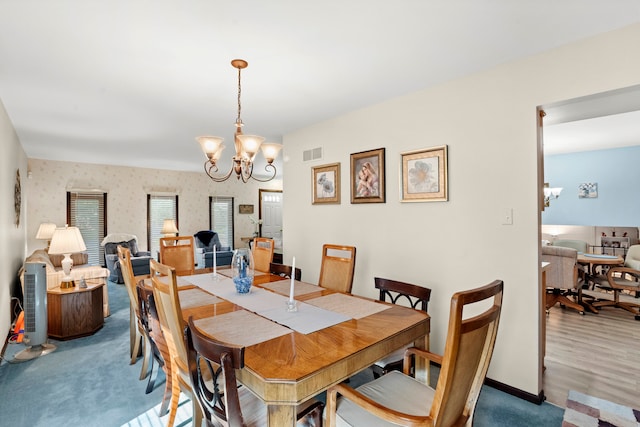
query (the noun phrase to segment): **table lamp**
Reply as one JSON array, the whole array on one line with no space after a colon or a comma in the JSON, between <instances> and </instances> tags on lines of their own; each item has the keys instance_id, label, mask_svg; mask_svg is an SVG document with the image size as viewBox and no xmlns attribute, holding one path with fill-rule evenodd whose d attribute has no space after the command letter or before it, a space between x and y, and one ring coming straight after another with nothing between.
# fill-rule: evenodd
<instances>
[{"instance_id":1,"label":"table lamp","mask_svg":"<svg viewBox=\"0 0 640 427\"><path fill-rule=\"evenodd\" d=\"M63 228L57 228L53 234L49 250L49 254L61 254L65 256L61 263L64 273L60 286L61 289L66 289L76 286L71 276L71 269L73 262L70 256L73 253L81 252L87 250L79 229L76 227L69 227L67 226Z\"/></svg>"},{"instance_id":2,"label":"table lamp","mask_svg":"<svg viewBox=\"0 0 640 427\"><path fill-rule=\"evenodd\" d=\"M171 219L165 219L163 223L163 227L162 228L161 233L163 233L164 237L169 237L176 236L179 231L178 231L175 220Z\"/></svg>"},{"instance_id":3,"label":"table lamp","mask_svg":"<svg viewBox=\"0 0 640 427\"><path fill-rule=\"evenodd\" d=\"M54 223L41 223L39 227L36 235L36 239L41 240L47 240L47 244L46 251L50 250L49 249L52 237L57 227Z\"/></svg>"}]
</instances>

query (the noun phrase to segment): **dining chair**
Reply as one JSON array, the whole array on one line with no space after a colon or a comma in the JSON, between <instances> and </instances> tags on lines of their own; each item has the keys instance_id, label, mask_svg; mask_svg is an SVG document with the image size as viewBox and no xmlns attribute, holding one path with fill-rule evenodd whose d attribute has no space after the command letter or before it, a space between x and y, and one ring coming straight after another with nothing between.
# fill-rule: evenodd
<instances>
[{"instance_id":1,"label":"dining chair","mask_svg":"<svg viewBox=\"0 0 640 427\"><path fill-rule=\"evenodd\" d=\"M394 304L402 303L414 309L428 312L428 306L432 289L404 282L384 278L374 277L375 286L379 291L379 300L390 302ZM393 370L402 370L403 361L405 350L411 346L406 346L395 351L389 355L378 361L371 367L375 379Z\"/></svg>"},{"instance_id":2,"label":"dining chair","mask_svg":"<svg viewBox=\"0 0 640 427\"><path fill-rule=\"evenodd\" d=\"M142 352L143 362L139 378L141 380L147 377L150 373L148 369L151 357L150 347L140 318L138 294L135 288L135 280L131 263L131 257L130 250L121 246L117 246L117 253L125 287L129 296L130 308L130 364L136 363L138 357Z\"/></svg>"},{"instance_id":3,"label":"dining chair","mask_svg":"<svg viewBox=\"0 0 640 427\"><path fill-rule=\"evenodd\" d=\"M596 308L609 307L621 308L634 314L636 320L640 320L640 304L628 301L620 301L620 295L624 290L629 291L636 295L640 292L640 245L632 245L629 248L625 257L624 265L611 267L605 274L600 274L594 278L597 287L613 293L613 300L608 300L598 299L591 304Z\"/></svg>"},{"instance_id":4,"label":"dining chair","mask_svg":"<svg viewBox=\"0 0 640 427\"><path fill-rule=\"evenodd\" d=\"M187 349L189 370L195 395L201 407L208 427L219 426L221 423L229 427L267 426L267 406L245 387L238 385L235 371L244 368L244 356L245 348L218 341L200 331L194 324L193 318L190 316L185 333L185 345ZM321 426L324 404L319 400L311 399L297 407L297 419L300 424L308 425L308 421L312 421L314 426Z\"/></svg>"},{"instance_id":5,"label":"dining chair","mask_svg":"<svg viewBox=\"0 0 640 427\"><path fill-rule=\"evenodd\" d=\"M255 270L267 273L269 273L270 264L273 260L274 246L274 240L269 238L257 237L253 240L252 247L252 254L254 261L254 266Z\"/></svg>"},{"instance_id":6,"label":"dining chair","mask_svg":"<svg viewBox=\"0 0 640 427\"><path fill-rule=\"evenodd\" d=\"M578 252L573 248L558 246L543 246L541 249L541 260L544 262L549 262L550 266L546 273L546 283L545 306L547 313L549 313L550 308L559 303L561 307L569 307L576 310L581 314L584 314L584 308L580 303L581 299L581 288L582 284L578 282L578 269L577 258Z\"/></svg>"},{"instance_id":7,"label":"dining chair","mask_svg":"<svg viewBox=\"0 0 640 427\"><path fill-rule=\"evenodd\" d=\"M163 417L167 412L170 401L172 388L170 355L166 342L162 333L156 305L152 286L147 286L144 281L139 281L136 287L138 294L138 298L140 305L140 318L151 345L153 355L158 364L159 368L163 370L165 374L165 388L159 414ZM154 388L155 380L150 377L146 392L148 395ZM153 364L151 370L153 372Z\"/></svg>"},{"instance_id":8,"label":"dining chair","mask_svg":"<svg viewBox=\"0 0 640 427\"><path fill-rule=\"evenodd\" d=\"M292 266L276 263L270 263L269 272L272 274L278 275L284 278L291 278L292 274ZM300 281L301 279L301 269L296 267L295 270L295 275L294 279Z\"/></svg>"},{"instance_id":9,"label":"dining chair","mask_svg":"<svg viewBox=\"0 0 640 427\"><path fill-rule=\"evenodd\" d=\"M353 280L356 256L356 248L351 246L324 244L322 251L322 260L318 285L325 288L345 293L351 293Z\"/></svg>"},{"instance_id":10,"label":"dining chair","mask_svg":"<svg viewBox=\"0 0 640 427\"><path fill-rule=\"evenodd\" d=\"M475 408L489 365L493 351L501 312L503 293L503 281L496 280L488 285L474 289L455 293L451 299L448 331L443 356L412 347L405 354L403 372L393 371L355 389L343 383L331 387L327 392L326 421L329 427L340 425L348 426L397 425L428 426L471 426ZM440 363L441 368L435 389L409 376L410 362L411 357L422 357L431 362ZM483 312L468 314L468 306L480 302L483 308L490 304Z\"/></svg>"},{"instance_id":11,"label":"dining chair","mask_svg":"<svg viewBox=\"0 0 640 427\"><path fill-rule=\"evenodd\" d=\"M193 236L177 236L173 237L166 237L160 238L160 262L165 265L173 267L178 276L194 274L195 269L194 248L194 240Z\"/></svg>"},{"instance_id":12,"label":"dining chair","mask_svg":"<svg viewBox=\"0 0 640 427\"><path fill-rule=\"evenodd\" d=\"M176 272L174 268L160 263L154 260L150 260L150 267L154 298L162 332L168 347L171 366L172 386L172 391L168 417L166 427L172 427L177 413L179 397L182 390L192 401L193 425L200 426L202 421L202 412L195 398L192 388L187 359L187 352L184 339L184 333L185 323L183 319L178 293L178 289L176 277Z\"/></svg>"}]
</instances>

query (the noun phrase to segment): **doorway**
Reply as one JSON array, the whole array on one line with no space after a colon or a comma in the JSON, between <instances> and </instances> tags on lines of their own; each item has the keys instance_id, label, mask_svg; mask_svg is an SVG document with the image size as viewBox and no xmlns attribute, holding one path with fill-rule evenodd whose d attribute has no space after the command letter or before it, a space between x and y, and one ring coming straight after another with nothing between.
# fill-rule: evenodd
<instances>
[{"instance_id":1,"label":"doorway","mask_svg":"<svg viewBox=\"0 0 640 427\"><path fill-rule=\"evenodd\" d=\"M274 262L282 262L282 250L283 246L282 237L282 197L283 195L281 190L267 190L259 189L259 217L262 221L260 228L260 236L274 239Z\"/></svg>"}]
</instances>

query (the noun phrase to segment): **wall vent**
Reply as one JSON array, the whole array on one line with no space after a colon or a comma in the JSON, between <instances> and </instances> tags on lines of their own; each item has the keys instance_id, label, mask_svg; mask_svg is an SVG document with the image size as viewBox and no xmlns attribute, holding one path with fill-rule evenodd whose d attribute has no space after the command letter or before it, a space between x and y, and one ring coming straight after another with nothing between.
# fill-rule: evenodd
<instances>
[{"instance_id":1,"label":"wall vent","mask_svg":"<svg viewBox=\"0 0 640 427\"><path fill-rule=\"evenodd\" d=\"M323 152L322 147L319 147L315 148L303 151L303 161L305 162L315 160L322 159L323 155Z\"/></svg>"}]
</instances>

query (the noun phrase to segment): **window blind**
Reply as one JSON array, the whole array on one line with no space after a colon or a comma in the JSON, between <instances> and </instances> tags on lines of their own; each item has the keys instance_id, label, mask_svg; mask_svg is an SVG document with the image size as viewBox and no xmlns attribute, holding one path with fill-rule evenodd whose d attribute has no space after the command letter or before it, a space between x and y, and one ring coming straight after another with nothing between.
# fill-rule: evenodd
<instances>
[{"instance_id":1,"label":"window blind","mask_svg":"<svg viewBox=\"0 0 640 427\"><path fill-rule=\"evenodd\" d=\"M100 245L106 234L106 207L107 193L93 193L67 192L67 224L78 227L82 235L87 251L89 265L99 265L103 264L104 258L104 248Z\"/></svg>"},{"instance_id":2,"label":"window blind","mask_svg":"<svg viewBox=\"0 0 640 427\"><path fill-rule=\"evenodd\" d=\"M164 236L161 232L163 225L164 219L172 219L176 221L176 225L179 230L178 217L178 196L147 195L148 208L147 215L147 234L148 238L147 245L153 257L155 257L159 250L159 239Z\"/></svg>"},{"instance_id":3,"label":"window blind","mask_svg":"<svg viewBox=\"0 0 640 427\"><path fill-rule=\"evenodd\" d=\"M218 233L218 236L222 246L227 246L233 249L234 247L234 206L233 197L222 196L209 197L210 205L210 229Z\"/></svg>"}]
</instances>

